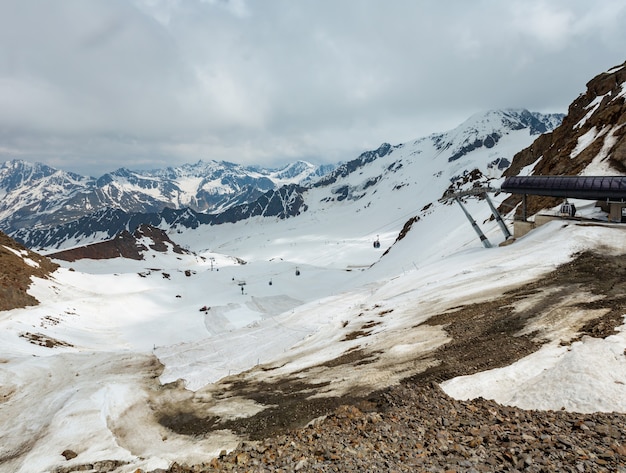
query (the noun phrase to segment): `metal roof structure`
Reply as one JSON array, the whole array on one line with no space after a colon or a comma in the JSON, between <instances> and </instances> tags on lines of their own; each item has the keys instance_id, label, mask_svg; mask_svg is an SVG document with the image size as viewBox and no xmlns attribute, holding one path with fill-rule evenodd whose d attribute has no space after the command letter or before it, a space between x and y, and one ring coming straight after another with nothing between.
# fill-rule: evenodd
<instances>
[{"instance_id":1,"label":"metal roof structure","mask_svg":"<svg viewBox=\"0 0 626 473\"><path fill-rule=\"evenodd\" d=\"M617 201L626 201L626 176L514 176L506 178L500 188L504 192L515 194L524 194L590 200Z\"/></svg>"}]
</instances>

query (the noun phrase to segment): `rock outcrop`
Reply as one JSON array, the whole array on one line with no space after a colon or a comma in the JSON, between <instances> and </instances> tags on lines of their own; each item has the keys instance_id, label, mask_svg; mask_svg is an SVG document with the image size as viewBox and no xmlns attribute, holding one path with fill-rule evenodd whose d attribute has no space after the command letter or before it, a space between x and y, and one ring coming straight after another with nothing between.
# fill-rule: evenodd
<instances>
[{"instance_id":1,"label":"rock outcrop","mask_svg":"<svg viewBox=\"0 0 626 473\"><path fill-rule=\"evenodd\" d=\"M0 231L0 311L29 306L37 305L38 301L27 292L34 277L47 278L59 266L47 258L29 250Z\"/></svg>"},{"instance_id":2,"label":"rock outcrop","mask_svg":"<svg viewBox=\"0 0 626 473\"><path fill-rule=\"evenodd\" d=\"M53 258L71 262L81 259L110 259L120 257L137 260L144 260L144 253L150 249L161 252L166 252L170 249L174 252L180 254L188 252L171 240L164 231L143 223L136 231L132 234L126 230L122 231L113 239L58 252L49 255Z\"/></svg>"},{"instance_id":3,"label":"rock outcrop","mask_svg":"<svg viewBox=\"0 0 626 473\"><path fill-rule=\"evenodd\" d=\"M568 112L561 125L552 132L540 135L532 145L516 154L511 165L503 175L507 177L527 173L523 169L532 166L531 175L577 175L586 170L587 174L607 174L611 172L618 175L626 174L626 93L626 62L597 76L587 83L587 90L570 105ZM527 203L528 214L533 214L544 208L549 208L558 204L557 200L547 197L529 196ZM507 211L521 202L521 196L513 195L504 202L502 210Z\"/></svg>"}]
</instances>

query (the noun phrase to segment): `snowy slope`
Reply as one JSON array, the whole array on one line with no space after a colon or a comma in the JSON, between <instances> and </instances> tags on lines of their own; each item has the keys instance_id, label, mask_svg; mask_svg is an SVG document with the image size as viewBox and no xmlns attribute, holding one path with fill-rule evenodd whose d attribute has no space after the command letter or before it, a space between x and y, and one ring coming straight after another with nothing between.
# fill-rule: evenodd
<instances>
[{"instance_id":1,"label":"snowy slope","mask_svg":"<svg viewBox=\"0 0 626 473\"><path fill-rule=\"evenodd\" d=\"M210 398L210 383L261 363L277 367L261 377L286 375L337 357L346 350L363 345L386 354L376 363L364 365L359 370L341 371L327 396L358 386L367 390L389 385L421 367L410 361L447 341L446 333L435 328L410 329L445 308L479 301L550 271L582 249L601 245L618 253L626 250L623 228L549 224L509 246L485 250L476 238L458 239L454 248L435 231L428 237L413 231L401 242L403 250L389 253L387 269L345 270L370 259L359 242L292 239L284 226L262 230L272 243L261 250L265 254L245 263L231 255L205 252L200 256L155 254L146 261L111 260L106 262L84 260L64 266L51 281L38 280L31 291L43 305L0 313L2 410L0 421L5 427L0 434L0 471L45 471L56 466L115 459L128 464L123 471L164 467L172 461L200 462L224 448L233 448L238 440L225 432L196 438L175 434L158 424L149 406L158 403L158 396L188 397L181 386ZM624 385L614 382L626 376L624 360L608 363L626 344L625 333L608 339L577 342L567 351L556 340L529 361L523 360L509 371L488 373L470 393L488 396L515 391L515 404L553 408L563 405L587 409L626 410ZM341 342L363 313L372 315L389 311L368 339ZM566 374L573 362L595 368L584 373L603 403L595 405L583 390L571 389L577 378ZM211 408L225 416L256 412L259 406L224 401ZM237 256L258 255L255 239L245 237L229 246L238 249ZM460 212L439 221L451 231L470 229ZM318 222L318 236L337 234L332 222ZM38 334L53 346L35 346L24 334ZM406 254L426 256L417 268L408 262ZM69 462L60 455L67 448L79 454ZM183 380L162 392L157 384ZM319 251L327 246L339 246L341 251ZM342 261L327 265L332 253ZM494 242L496 229L486 226ZM162 372L153 355L165 366Z\"/></svg>"}]
</instances>

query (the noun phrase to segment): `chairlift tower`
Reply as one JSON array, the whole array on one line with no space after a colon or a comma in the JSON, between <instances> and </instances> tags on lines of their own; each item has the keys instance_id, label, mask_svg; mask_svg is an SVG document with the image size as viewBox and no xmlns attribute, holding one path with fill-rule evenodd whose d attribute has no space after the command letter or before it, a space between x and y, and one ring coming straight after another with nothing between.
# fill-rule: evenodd
<instances>
[{"instance_id":1,"label":"chairlift tower","mask_svg":"<svg viewBox=\"0 0 626 473\"><path fill-rule=\"evenodd\" d=\"M457 202L474 229L480 240L485 248L491 248L492 246L489 240L484 234L462 202L460 197L469 196L483 196L486 200L494 217L499 225L506 239L510 238L511 234L500 214L491 201L488 195L489 192L496 192L496 189L489 187L477 187L463 191L448 193L438 201L444 203L453 200Z\"/></svg>"}]
</instances>

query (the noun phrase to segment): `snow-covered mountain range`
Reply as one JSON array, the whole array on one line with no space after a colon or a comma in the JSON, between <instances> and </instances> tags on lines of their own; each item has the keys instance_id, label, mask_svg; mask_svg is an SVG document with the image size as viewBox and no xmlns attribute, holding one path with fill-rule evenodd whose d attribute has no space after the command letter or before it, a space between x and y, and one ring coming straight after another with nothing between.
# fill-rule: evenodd
<instances>
[{"instance_id":1,"label":"snow-covered mountain range","mask_svg":"<svg viewBox=\"0 0 626 473\"><path fill-rule=\"evenodd\" d=\"M313 180L314 176L329 168L316 168L301 162L272 174L251 176L240 171L235 179L233 170L241 167L215 170L215 163L199 163L193 166L141 174L123 170L104 176L96 181L94 193L86 194L72 183L84 181L60 172L40 171L36 179L27 179L23 170L13 174L23 177L6 179L5 191L15 208L11 214L5 202L5 227L13 228L7 233L28 247L43 249L62 249L112 238L121 231L133 232L140 224L147 223L165 230L192 228L205 224L231 223L257 216L288 218L298 215L322 201L332 206L332 202L377 199L376 193L389 188L408 199L419 190L419 182L431 175L436 177L441 194L451 185L460 186L470 172L478 170L471 178L487 180L499 177L516 152L527 146L540 134L553 130L562 120L562 115L534 113L522 109L490 111L473 116L453 130L393 146L385 142L377 150L368 151ZM53 204L53 188L43 184L50 181L58 185L61 178L68 189L58 194L63 197ZM426 171L425 162L434 163L432 170ZM24 168L25 163L12 163L15 168ZM182 193L183 181L190 190ZM165 206L165 196L170 199L171 205ZM38 195L50 196L39 201ZM215 196L210 207L209 196ZM86 215L84 208L94 210ZM37 182L35 187L25 184ZM48 179L38 178L43 173ZM275 187L281 182L287 185Z\"/></svg>"},{"instance_id":2,"label":"snow-covered mountain range","mask_svg":"<svg viewBox=\"0 0 626 473\"><path fill-rule=\"evenodd\" d=\"M189 209L195 212L218 212L243 203L254 201L267 191L274 190L286 185L303 184L332 170L334 165L316 166L303 161L294 162L280 169L267 169L256 166L244 166L227 162L203 161L178 167L147 171L133 171L122 168L97 178L87 177L53 168L43 164L14 160L0 164L0 229L9 234L23 228L47 228L71 222L94 213L121 211L127 214L146 213L156 213L166 209Z\"/></svg>"}]
</instances>

